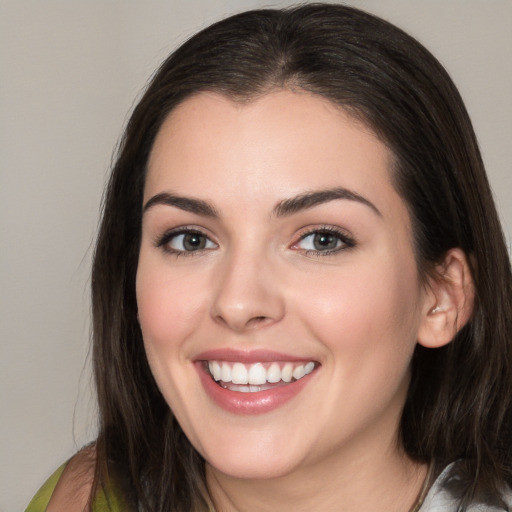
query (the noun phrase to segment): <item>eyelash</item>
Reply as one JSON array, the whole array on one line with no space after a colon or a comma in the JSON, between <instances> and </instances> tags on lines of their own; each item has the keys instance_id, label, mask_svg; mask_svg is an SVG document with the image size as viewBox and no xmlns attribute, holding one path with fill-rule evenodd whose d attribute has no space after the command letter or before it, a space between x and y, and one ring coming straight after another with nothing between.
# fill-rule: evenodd
<instances>
[{"instance_id":1,"label":"eyelash","mask_svg":"<svg viewBox=\"0 0 512 512\"><path fill-rule=\"evenodd\" d=\"M322 226L309 229L301 234L298 241L292 244L291 248L299 251L308 256L329 256L354 247L356 245L356 241L338 228L331 226ZM196 235L200 237L204 237L206 240L205 244L209 243L218 246L203 231L194 228L182 227L177 229L165 232L162 236L157 239L155 245L163 250L167 253L177 256L194 256L205 251L211 250L216 247L204 247L193 250L181 250L170 247L170 242L182 235ZM297 246L303 241L313 235L326 235L335 237L342 246L327 250L305 249L301 249Z\"/></svg>"}]
</instances>

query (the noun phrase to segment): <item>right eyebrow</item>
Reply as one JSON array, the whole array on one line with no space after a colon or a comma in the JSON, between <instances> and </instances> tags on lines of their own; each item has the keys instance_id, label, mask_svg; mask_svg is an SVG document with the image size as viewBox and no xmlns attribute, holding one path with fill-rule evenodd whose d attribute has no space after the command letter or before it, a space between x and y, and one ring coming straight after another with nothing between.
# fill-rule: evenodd
<instances>
[{"instance_id":1,"label":"right eyebrow","mask_svg":"<svg viewBox=\"0 0 512 512\"><path fill-rule=\"evenodd\" d=\"M148 210L157 205L165 205L175 207L188 212L208 217L216 218L220 217L217 211L211 204L206 201L190 197L180 196L167 192L162 192L150 198L145 204L143 208L143 213L147 212Z\"/></svg>"}]
</instances>

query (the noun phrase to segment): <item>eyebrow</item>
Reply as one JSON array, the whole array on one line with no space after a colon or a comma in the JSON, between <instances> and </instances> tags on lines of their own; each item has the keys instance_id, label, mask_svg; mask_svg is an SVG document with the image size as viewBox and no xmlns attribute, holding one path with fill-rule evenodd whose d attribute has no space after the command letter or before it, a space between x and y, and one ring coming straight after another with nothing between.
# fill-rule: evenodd
<instances>
[{"instance_id":1,"label":"eyebrow","mask_svg":"<svg viewBox=\"0 0 512 512\"><path fill-rule=\"evenodd\" d=\"M375 205L365 198L356 193L341 187L336 188L307 192L291 198L279 202L273 209L273 215L277 217L285 217L310 208L335 200L348 200L355 201L367 206L379 216L383 216ZM163 192L154 196L147 201L143 208L143 213L157 205L165 205L175 207L188 212L207 217L215 218L219 218L220 215L214 206L205 200L182 196L167 192Z\"/></svg>"},{"instance_id":2,"label":"eyebrow","mask_svg":"<svg viewBox=\"0 0 512 512\"><path fill-rule=\"evenodd\" d=\"M362 196L345 188L339 187L330 189L308 192L289 199L284 200L277 204L273 212L275 216L280 217L291 215L300 211L309 209L322 204L335 200L349 200L358 202L368 207L381 217L382 215L378 208L371 202Z\"/></svg>"},{"instance_id":3,"label":"eyebrow","mask_svg":"<svg viewBox=\"0 0 512 512\"><path fill-rule=\"evenodd\" d=\"M147 201L143 208L143 214L151 208L157 205L163 205L172 206L188 212L207 217L218 218L219 215L215 207L206 201L194 198L181 196L166 192L162 192L154 196Z\"/></svg>"}]
</instances>

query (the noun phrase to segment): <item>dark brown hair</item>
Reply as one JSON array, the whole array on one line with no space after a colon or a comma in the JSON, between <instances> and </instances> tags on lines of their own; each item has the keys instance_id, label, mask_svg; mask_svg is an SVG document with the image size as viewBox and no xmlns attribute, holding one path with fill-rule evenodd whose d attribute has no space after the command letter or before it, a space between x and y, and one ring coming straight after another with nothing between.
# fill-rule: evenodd
<instances>
[{"instance_id":1,"label":"dark brown hair","mask_svg":"<svg viewBox=\"0 0 512 512\"><path fill-rule=\"evenodd\" d=\"M141 232L142 199L147 161L157 132L170 111L184 99L200 91L215 91L238 101L249 101L279 87L305 90L329 99L369 126L391 150L395 160L393 172L397 190L408 206L413 223L418 266L423 276L427 276L450 248L459 247L469 256L476 295L473 317L448 346L438 349L417 348L412 361L412 379L401 422L401 441L407 453L416 460L444 464L461 459L461 479L468 482L460 501L462 509L474 496L496 495L506 482L512 483L511 424L511 313L512 282L508 255L472 126L458 91L439 62L413 38L379 18L343 5L313 4L282 10L257 10L236 15L204 29L176 50L157 71L129 120L108 185L93 266L92 287L94 347L93 357L100 416L100 430L97 442L96 487L114 476L128 504L137 511L185 511L209 509L203 460L187 440L155 384L148 365L137 320L135 281Z\"/></svg>"}]
</instances>

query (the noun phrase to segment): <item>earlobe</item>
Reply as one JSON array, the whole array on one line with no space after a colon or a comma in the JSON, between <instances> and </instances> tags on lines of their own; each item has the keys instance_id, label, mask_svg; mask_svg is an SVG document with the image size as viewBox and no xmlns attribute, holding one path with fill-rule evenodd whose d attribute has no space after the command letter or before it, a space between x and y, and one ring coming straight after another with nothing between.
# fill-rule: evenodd
<instances>
[{"instance_id":1,"label":"earlobe","mask_svg":"<svg viewBox=\"0 0 512 512\"><path fill-rule=\"evenodd\" d=\"M469 320L473 312L474 300L474 289L472 277L466 254L460 249L454 248L447 252L442 263L436 267L436 275L431 277L428 284L420 328L418 334L418 344L428 348L438 348L451 342L457 333Z\"/></svg>"}]
</instances>

